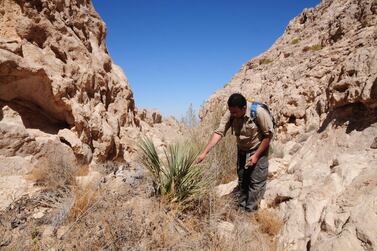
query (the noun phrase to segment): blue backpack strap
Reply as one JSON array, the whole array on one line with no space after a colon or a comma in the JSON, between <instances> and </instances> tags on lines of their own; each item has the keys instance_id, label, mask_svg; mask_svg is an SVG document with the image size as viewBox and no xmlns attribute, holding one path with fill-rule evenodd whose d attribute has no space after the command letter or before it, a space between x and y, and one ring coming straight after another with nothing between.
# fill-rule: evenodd
<instances>
[{"instance_id":1,"label":"blue backpack strap","mask_svg":"<svg viewBox=\"0 0 377 251\"><path fill-rule=\"evenodd\" d=\"M276 124L275 121L275 120L270 111L267 105L263 103L257 102L252 102L251 104L250 115L253 120L256 119L257 116L256 111L258 106L260 106L264 108L269 114L271 118L274 128Z\"/></svg>"},{"instance_id":2,"label":"blue backpack strap","mask_svg":"<svg viewBox=\"0 0 377 251\"><path fill-rule=\"evenodd\" d=\"M252 102L251 104L250 115L252 119L255 119L257 115L256 112L258 105L260 105L260 103L256 102Z\"/></svg>"}]
</instances>

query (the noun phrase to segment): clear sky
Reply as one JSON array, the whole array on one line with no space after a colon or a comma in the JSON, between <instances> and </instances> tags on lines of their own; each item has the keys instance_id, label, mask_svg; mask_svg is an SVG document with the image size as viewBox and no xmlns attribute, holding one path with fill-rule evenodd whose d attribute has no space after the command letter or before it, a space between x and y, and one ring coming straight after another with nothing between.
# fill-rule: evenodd
<instances>
[{"instance_id":1,"label":"clear sky","mask_svg":"<svg viewBox=\"0 0 377 251\"><path fill-rule=\"evenodd\" d=\"M172 115L178 118L184 115L191 102L197 111L205 100L218 89L223 87L238 71L242 65L252 58L264 52L282 35L289 21L302 12L304 8L312 7L318 4L321 0L275 0L271 1L253 0L92 0L95 8L107 25L107 46L114 62L122 67L128 79L134 94L136 105L143 108L158 108L164 116Z\"/></svg>"}]
</instances>

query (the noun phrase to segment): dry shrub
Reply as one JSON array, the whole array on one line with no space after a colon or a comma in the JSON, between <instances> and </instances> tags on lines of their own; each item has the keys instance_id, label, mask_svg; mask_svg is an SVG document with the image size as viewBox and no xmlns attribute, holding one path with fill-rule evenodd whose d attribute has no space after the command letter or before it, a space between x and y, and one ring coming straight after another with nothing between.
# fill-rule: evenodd
<instances>
[{"instance_id":1,"label":"dry shrub","mask_svg":"<svg viewBox=\"0 0 377 251\"><path fill-rule=\"evenodd\" d=\"M191 230L190 236L181 239L179 243L174 248L174 250L246 250L271 250L271 237L263 233L255 222L253 215L244 212L234 205L232 198L213 198L210 204L210 210L206 215L202 215L199 217L194 213L186 215L184 222L186 227ZM233 225L233 229L230 229L223 231L220 225L221 222L225 222L229 225Z\"/></svg>"},{"instance_id":2,"label":"dry shrub","mask_svg":"<svg viewBox=\"0 0 377 251\"><path fill-rule=\"evenodd\" d=\"M130 198L126 193L121 195L109 191L102 193L98 204L97 202L94 210L89 210L71 230L65 235L58 247L69 250L73 249L84 250L173 250L175 246L179 243L184 236L180 235L185 231L176 220L172 212L160 207L158 202L152 198L148 199L144 199L139 197Z\"/></svg>"},{"instance_id":3,"label":"dry shrub","mask_svg":"<svg viewBox=\"0 0 377 251\"><path fill-rule=\"evenodd\" d=\"M210 243L209 250L219 250L250 251L270 251L271 249L268 238L264 237L266 236L258 230L258 227L244 220L239 219L238 221L233 223L234 225L234 230L227 235L223 236L216 234Z\"/></svg>"},{"instance_id":4,"label":"dry shrub","mask_svg":"<svg viewBox=\"0 0 377 251\"><path fill-rule=\"evenodd\" d=\"M64 156L49 156L40 158L34 166L27 178L36 182L37 185L41 185L45 187L50 189L54 189L59 187L63 187L75 185L75 167L68 163L64 160Z\"/></svg>"},{"instance_id":5,"label":"dry shrub","mask_svg":"<svg viewBox=\"0 0 377 251\"><path fill-rule=\"evenodd\" d=\"M229 129L226 136L222 138L220 142L214 147L208 155L204 162L209 168L208 173L214 175L215 183L217 184L230 182L236 178L236 168L237 148L235 136L231 134L231 129ZM226 111L219 106L218 109L214 110L206 119L206 123L202 124L198 127L191 130L188 136L189 139L196 144L196 147L203 151L205 146L208 142L212 135L219 125L221 118Z\"/></svg>"},{"instance_id":6,"label":"dry shrub","mask_svg":"<svg viewBox=\"0 0 377 251\"><path fill-rule=\"evenodd\" d=\"M261 210L256 213L255 218L259 225L262 232L266 233L271 236L277 236L280 231L283 225L283 222L279 217L268 210Z\"/></svg>"},{"instance_id":7,"label":"dry shrub","mask_svg":"<svg viewBox=\"0 0 377 251\"><path fill-rule=\"evenodd\" d=\"M235 137L228 132L228 135L222 138L221 142L213 149L211 154L208 157L208 162L211 163L211 166L215 174L216 184L227 183L237 178L236 172L237 168L236 160L237 158L237 149Z\"/></svg>"},{"instance_id":8,"label":"dry shrub","mask_svg":"<svg viewBox=\"0 0 377 251\"><path fill-rule=\"evenodd\" d=\"M83 214L98 200L99 196L99 191L92 185L87 185L83 187L75 187L73 191L74 201L72 208L70 209L69 218L70 221L73 221L77 219Z\"/></svg>"}]
</instances>

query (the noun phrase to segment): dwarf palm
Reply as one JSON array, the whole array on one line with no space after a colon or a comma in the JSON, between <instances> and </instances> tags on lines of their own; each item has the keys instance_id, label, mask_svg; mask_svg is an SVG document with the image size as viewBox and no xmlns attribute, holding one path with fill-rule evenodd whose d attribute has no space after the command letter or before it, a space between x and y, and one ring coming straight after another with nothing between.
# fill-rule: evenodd
<instances>
[{"instance_id":1,"label":"dwarf palm","mask_svg":"<svg viewBox=\"0 0 377 251\"><path fill-rule=\"evenodd\" d=\"M198 149L195 149L192 143L187 142L170 145L164 150L164 161L161 160L153 143L150 139L146 138L141 141L140 148L142 151L142 164L149 170L153 177L158 189L157 192L172 202L181 202L195 199L205 191L209 182L204 179L204 170L203 166L196 163L196 160L199 153Z\"/></svg>"}]
</instances>

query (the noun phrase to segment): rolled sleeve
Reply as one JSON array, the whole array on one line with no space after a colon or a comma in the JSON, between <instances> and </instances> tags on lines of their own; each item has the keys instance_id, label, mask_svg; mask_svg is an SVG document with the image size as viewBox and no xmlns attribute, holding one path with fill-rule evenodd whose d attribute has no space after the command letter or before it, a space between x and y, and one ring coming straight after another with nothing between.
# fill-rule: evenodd
<instances>
[{"instance_id":1,"label":"rolled sleeve","mask_svg":"<svg viewBox=\"0 0 377 251\"><path fill-rule=\"evenodd\" d=\"M258 107L256 111L257 112L256 121L260 129L264 136L269 136L274 134L273 122L271 116L266 109L262 108L263 107Z\"/></svg>"},{"instance_id":2,"label":"rolled sleeve","mask_svg":"<svg viewBox=\"0 0 377 251\"><path fill-rule=\"evenodd\" d=\"M231 125L231 120L230 122L231 115L229 111L227 111L222 117L220 121L218 128L213 132L220 135L223 137L227 134L226 133L230 127Z\"/></svg>"}]
</instances>

